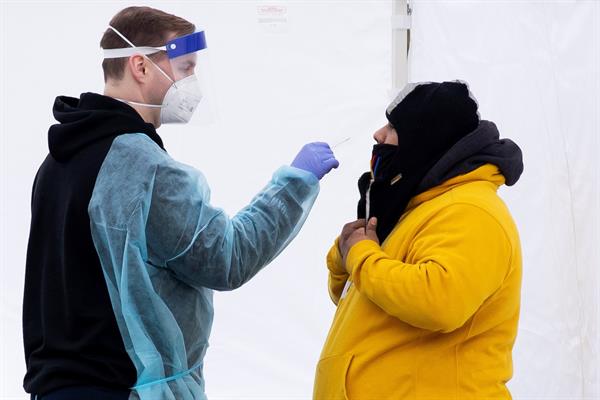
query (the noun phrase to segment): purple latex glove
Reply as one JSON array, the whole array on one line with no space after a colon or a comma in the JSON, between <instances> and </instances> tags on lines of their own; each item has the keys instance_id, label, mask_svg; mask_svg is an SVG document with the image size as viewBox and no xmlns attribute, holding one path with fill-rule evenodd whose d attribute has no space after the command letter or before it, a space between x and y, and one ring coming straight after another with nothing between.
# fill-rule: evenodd
<instances>
[{"instance_id":1,"label":"purple latex glove","mask_svg":"<svg viewBox=\"0 0 600 400\"><path fill-rule=\"evenodd\" d=\"M319 180L333 168L337 168L339 164L328 144L323 142L314 142L304 145L303 147L297 155L291 165L293 167L299 168L314 174Z\"/></svg>"}]
</instances>

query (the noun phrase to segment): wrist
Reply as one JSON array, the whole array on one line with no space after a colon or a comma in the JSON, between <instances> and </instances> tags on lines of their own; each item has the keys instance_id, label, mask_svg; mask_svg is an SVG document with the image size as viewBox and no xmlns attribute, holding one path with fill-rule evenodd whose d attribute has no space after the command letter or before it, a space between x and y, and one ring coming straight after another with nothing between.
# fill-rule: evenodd
<instances>
[{"instance_id":1,"label":"wrist","mask_svg":"<svg viewBox=\"0 0 600 400\"><path fill-rule=\"evenodd\" d=\"M311 183L315 183L315 180L318 184L319 179L317 178L315 174L308 170L291 164L292 165L282 167L290 170L289 171L293 173L293 175L300 177L307 181Z\"/></svg>"},{"instance_id":2,"label":"wrist","mask_svg":"<svg viewBox=\"0 0 600 400\"><path fill-rule=\"evenodd\" d=\"M376 251L380 251L381 249L378 243L370 239L366 238L357 242L350 247L346 255L344 265L347 273L351 275L359 268L367 257L371 254Z\"/></svg>"},{"instance_id":3,"label":"wrist","mask_svg":"<svg viewBox=\"0 0 600 400\"><path fill-rule=\"evenodd\" d=\"M330 272L335 275L347 275L346 268L345 270L342 254L339 247L339 236L335 241L328 254L327 255L327 266Z\"/></svg>"}]
</instances>

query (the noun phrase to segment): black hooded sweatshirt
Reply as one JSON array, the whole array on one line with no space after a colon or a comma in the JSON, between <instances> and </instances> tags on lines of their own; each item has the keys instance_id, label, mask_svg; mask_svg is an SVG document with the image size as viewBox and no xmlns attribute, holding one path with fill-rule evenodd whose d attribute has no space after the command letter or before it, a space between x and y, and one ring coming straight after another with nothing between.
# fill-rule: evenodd
<instances>
[{"instance_id":1,"label":"black hooded sweatshirt","mask_svg":"<svg viewBox=\"0 0 600 400\"><path fill-rule=\"evenodd\" d=\"M125 133L144 133L162 148L163 144L153 125L145 122L135 110L121 101L93 93L83 93L79 99L61 96L56 98L53 109L54 116L59 123L51 126L48 133L49 154L37 172L32 191L31 209L32 215L27 255L23 312L23 335L27 370L24 380L24 388L28 393L44 394L63 387L76 386L98 386L125 390L136 384L136 370L125 349L113 311L99 259L91 237L88 207L99 170L115 138Z\"/></svg>"}]
</instances>

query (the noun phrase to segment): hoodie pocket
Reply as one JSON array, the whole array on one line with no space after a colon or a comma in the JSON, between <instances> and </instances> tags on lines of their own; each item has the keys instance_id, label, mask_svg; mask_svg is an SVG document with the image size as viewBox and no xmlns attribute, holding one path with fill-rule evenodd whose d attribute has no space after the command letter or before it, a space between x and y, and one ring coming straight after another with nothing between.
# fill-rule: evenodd
<instances>
[{"instance_id":1,"label":"hoodie pocket","mask_svg":"<svg viewBox=\"0 0 600 400\"><path fill-rule=\"evenodd\" d=\"M346 389L346 384L347 374L354 355L348 353L343 355L327 357L320 360L317 367L313 397L314 400L348 400Z\"/></svg>"}]
</instances>

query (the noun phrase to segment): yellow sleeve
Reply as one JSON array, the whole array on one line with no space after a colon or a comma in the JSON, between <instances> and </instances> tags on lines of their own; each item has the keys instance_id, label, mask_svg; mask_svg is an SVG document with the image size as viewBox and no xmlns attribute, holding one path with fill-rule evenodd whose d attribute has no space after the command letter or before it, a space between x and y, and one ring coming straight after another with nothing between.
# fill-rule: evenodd
<instances>
[{"instance_id":1,"label":"yellow sleeve","mask_svg":"<svg viewBox=\"0 0 600 400\"><path fill-rule=\"evenodd\" d=\"M326 259L329 272L328 284L330 296L333 302L337 305L346 282L349 276L343 264L343 259L339 249L338 242L339 238L338 237L330 250Z\"/></svg>"},{"instance_id":2,"label":"yellow sleeve","mask_svg":"<svg viewBox=\"0 0 600 400\"><path fill-rule=\"evenodd\" d=\"M511 252L510 243L502 227L496 219L483 209L469 204L455 204L445 208L424 224L412 241L406 259L413 263L406 263L390 257L374 241L364 240L354 245L349 251L346 261L355 287L386 312L413 326L434 331L449 332L459 328L474 314L484 301L500 287L509 271Z\"/></svg>"}]
</instances>

